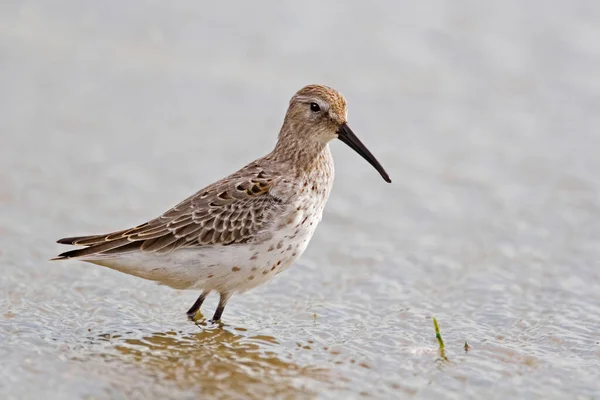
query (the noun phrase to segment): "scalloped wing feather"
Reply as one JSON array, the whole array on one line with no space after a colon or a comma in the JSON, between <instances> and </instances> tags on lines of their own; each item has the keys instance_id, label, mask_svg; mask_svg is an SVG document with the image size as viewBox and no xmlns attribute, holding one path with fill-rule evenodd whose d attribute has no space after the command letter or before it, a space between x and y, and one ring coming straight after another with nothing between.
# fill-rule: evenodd
<instances>
[{"instance_id":1,"label":"scalloped wing feather","mask_svg":"<svg viewBox=\"0 0 600 400\"><path fill-rule=\"evenodd\" d=\"M64 258L104 256L136 251L167 253L182 247L191 247L245 243L254 239L256 234L266 227L282 207L283 201L269 192L278 183L278 176L269 174L255 164L251 164L237 173L211 185L191 196L157 218L137 227L108 234L60 239L58 243L88 246L63 253L56 258Z\"/></svg>"}]
</instances>

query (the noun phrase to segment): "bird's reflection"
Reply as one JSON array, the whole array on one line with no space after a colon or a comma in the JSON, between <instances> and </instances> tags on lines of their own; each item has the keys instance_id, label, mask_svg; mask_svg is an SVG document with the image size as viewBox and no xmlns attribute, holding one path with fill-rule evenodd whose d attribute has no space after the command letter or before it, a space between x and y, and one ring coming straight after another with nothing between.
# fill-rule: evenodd
<instances>
[{"instance_id":1,"label":"bird's reflection","mask_svg":"<svg viewBox=\"0 0 600 400\"><path fill-rule=\"evenodd\" d=\"M272 336L244 336L229 329L217 326L200 326L197 333L158 332L138 338L112 336L109 340L117 351L108 357L144 368L144 372L152 377L159 384L166 380L185 391L193 391L206 396L214 395L238 398L291 397L302 397L314 395L307 387L307 382L327 380L327 371L323 369L298 365L290 361L285 361L276 351L278 342ZM106 335L100 335L103 340L108 339Z\"/></svg>"}]
</instances>

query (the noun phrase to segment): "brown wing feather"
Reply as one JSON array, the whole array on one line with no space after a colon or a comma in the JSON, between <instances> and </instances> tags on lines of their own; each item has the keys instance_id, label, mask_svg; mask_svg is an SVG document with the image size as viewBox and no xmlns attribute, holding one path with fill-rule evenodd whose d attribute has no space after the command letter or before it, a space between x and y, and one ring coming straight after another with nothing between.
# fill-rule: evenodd
<instances>
[{"instance_id":1,"label":"brown wing feather","mask_svg":"<svg viewBox=\"0 0 600 400\"><path fill-rule=\"evenodd\" d=\"M124 253L139 250L149 252L166 253L182 247L190 247L210 245L227 245L251 241L255 235L269 223L271 214L280 206L283 201L269 193L277 181L277 176L266 172L255 164L251 164L242 170L198 192L180 203L157 218L137 227L108 234L60 239L58 243L81 245L87 247L62 253L57 258L66 258Z\"/></svg>"}]
</instances>

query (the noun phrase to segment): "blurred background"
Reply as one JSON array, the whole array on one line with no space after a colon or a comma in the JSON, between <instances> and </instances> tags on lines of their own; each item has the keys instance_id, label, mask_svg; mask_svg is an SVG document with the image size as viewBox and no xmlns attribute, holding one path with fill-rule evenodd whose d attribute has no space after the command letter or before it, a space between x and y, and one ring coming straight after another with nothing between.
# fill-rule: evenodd
<instances>
[{"instance_id":1,"label":"blurred background","mask_svg":"<svg viewBox=\"0 0 600 400\"><path fill-rule=\"evenodd\" d=\"M399 398L592 398L600 395L600 74L600 4L596 1L509 1L331 2L53 1L3 0L0 9L0 398L192 398L196 396L242 398ZM199 293L182 292L77 261L52 263L47 260L65 249L54 242L63 236L103 233L136 225L156 216L199 189L272 150L290 97L303 85L322 83L340 90L348 100L350 125L387 169L394 183L387 185L367 163L341 143L332 143L337 178L323 221L301 261L268 284L230 301L222 328L187 321L184 314ZM447 347L440 354L431 318L436 315ZM217 299L210 297L206 309L212 311Z\"/></svg>"}]
</instances>

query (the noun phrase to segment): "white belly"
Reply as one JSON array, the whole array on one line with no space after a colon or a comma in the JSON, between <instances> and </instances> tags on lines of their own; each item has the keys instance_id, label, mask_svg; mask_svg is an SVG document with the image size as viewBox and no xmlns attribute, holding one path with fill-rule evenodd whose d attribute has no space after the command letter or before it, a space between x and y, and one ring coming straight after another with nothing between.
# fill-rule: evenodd
<instances>
[{"instance_id":1,"label":"white belly","mask_svg":"<svg viewBox=\"0 0 600 400\"><path fill-rule=\"evenodd\" d=\"M182 249L163 255L139 252L124 254L114 258L87 261L114 269L129 274L154 281L178 289L190 289L213 290L220 292L243 292L264 283L277 274L288 268L305 250L321 218L325 200L290 205L291 212L285 213L271 225L267 233L270 238L260 243L251 243L222 246L210 246Z\"/></svg>"}]
</instances>

